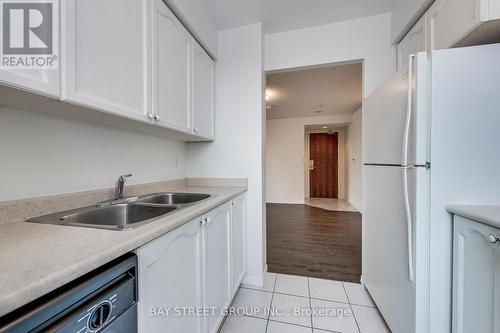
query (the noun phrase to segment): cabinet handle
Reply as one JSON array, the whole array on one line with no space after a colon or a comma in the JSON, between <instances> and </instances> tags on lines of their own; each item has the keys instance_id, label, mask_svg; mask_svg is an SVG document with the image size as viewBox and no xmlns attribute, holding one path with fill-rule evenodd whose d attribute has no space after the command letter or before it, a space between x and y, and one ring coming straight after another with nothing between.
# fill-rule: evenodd
<instances>
[{"instance_id":1,"label":"cabinet handle","mask_svg":"<svg viewBox=\"0 0 500 333\"><path fill-rule=\"evenodd\" d=\"M209 218L205 218L205 224L207 224L211 221L210 220Z\"/></svg>"},{"instance_id":2,"label":"cabinet handle","mask_svg":"<svg viewBox=\"0 0 500 333\"><path fill-rule=\"evenodd\" d=\"M198 133L200 131L196 128L193 129L194 133Z\"/></svg>"},{"instance_id":3,"label":"cabinet handle","mask_svg":"<svg viewBox=\"0 0 500 333\"><path fill-rule=\"evenodd\" d=\"M493 244L495 244L500 241L500 239L496 236L492 234L489 234L488 237L489 242Z\"/></svg>"},{"instance_id":4,"label":"cabinet handle","mask_svg":"<svg viewBox=\"0 0 500 333\"><path fill-rule=\"evenodd\" d=\"M148 119L153 120L154 118L154 117L153 113L150 113L147 115Z\"/></svg>"},{"instance_id":5,"label":"cabinet handle","mask_svg":"<svg viewBox=\"0 0 500 333\"><path fill-rule=\"evenodd\" d=\"M158 121L160 120L160 116L156 114L155 116L154 114L154 118L157 122Z\"/></svg>"}]
</instances>

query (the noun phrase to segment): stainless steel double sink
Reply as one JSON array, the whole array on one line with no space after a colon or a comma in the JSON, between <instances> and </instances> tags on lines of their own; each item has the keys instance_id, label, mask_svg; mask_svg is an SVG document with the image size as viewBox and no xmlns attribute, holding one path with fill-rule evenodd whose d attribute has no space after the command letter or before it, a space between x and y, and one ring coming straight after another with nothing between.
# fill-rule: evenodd
<instances>
[{"instance_id":1,"label":"stainless steel double sink","mask_svg":"<svg viewBox=\"0 0 500 333\"><path fill-rule=\"evenodd\" d=\"M94 206L85 207L42 216L26 220L29 222L86 227L116 230L123 230L135 228L151 222L170 213L189 207L213 196L209 194L193 193L177 193L169 192L167 193L157 193L98 204Z\"/></svg>"}]
</instances>

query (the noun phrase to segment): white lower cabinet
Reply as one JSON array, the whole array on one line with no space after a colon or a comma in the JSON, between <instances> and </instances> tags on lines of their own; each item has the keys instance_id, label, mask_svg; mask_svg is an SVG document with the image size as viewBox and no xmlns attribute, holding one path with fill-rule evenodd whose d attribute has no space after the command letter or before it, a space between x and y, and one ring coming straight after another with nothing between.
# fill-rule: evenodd
<instances>
[{"instance_id":1,"label":"white lower cabinet","mask_svg":"<svg viewBox=\"0 0 500 333\"><path fill-rule=\"evenodd\" d=\"M487 225L464 218L455 215L454 219L453 272L453 333L464 333L471 332L492 333L500 332L500 244L498 240L500 236L500 230Z\"/></svg>"},{"instance_id":2,"label":"white lower cabinet","mask_svg":"<svg viewBox=\"0 0 500 333\"><path fill-rule=\"evenodd\" d=\"M204 215L158 238L136 250L139 261L139 333L167 332L186 333L212 333L217 332L224 318L224 308L228 307L237 290L235 287L234 272L238 272L238 287L245 271L244 246L244 228L245 222L244 197L240 197L216 208Z\"/></svg>"},{"instance_id":3,"label":"white lower cabinet","mask_svg":"<svg viewBox=\"0 0 500 333\"><path fill-rule=\"evenodd\" d=\"M204 278L205 286L205 309L213 309L213 313L205 317L206 333L212 333L217 331L224 317L221 308L229 306L231 300L230 275L230 204L228 203L207 214L203 231L204 254L203 256L205 276Z\"/></svg>"},{"instance_id":4,"label":"white lower cabinet","mask_svg":"<svg viewBox=\"0 0 500 333\"><path fill-rule=\"evenodd\" d=\"M137 253L139 260L139 331L144 333L167 332L191 333L203 332L203 316L180 315L175 312L183 307L201 308L203 304L202 228L200 218L182 226L153 241L138 249Z\"/></svg>"},{"instance_id":5,"label":"white lower cabinet","mask_svg":"<svg viewBox=\"0 0 500 333\"><path fill-rule=\"evenodd\" d=\"M231 242L232 248L231 255L232 253L231 260L232 268L231 281L232 291L234 295L236 293L243 279L246 272L246 207L245 194L231 201Z\"/></svg>"}]
</instances>

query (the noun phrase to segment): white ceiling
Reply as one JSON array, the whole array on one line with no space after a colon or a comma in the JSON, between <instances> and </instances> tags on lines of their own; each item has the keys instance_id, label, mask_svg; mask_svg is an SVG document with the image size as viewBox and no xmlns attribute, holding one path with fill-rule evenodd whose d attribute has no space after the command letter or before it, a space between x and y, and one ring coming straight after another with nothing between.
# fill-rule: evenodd
<instances>
[{"instance_id":1,"label":"white ceiling","mask_svg":"<svg viewBox=\"0 0 500 333\"><path fill-rule=\"evenodd\" d=\"M320 25L391 12L394 0L201 0L204 4L220 30L261 22L263 23L264 33L271 33Z\"/></svg>"},{"instance_id":2,"label":"white ceiling","mask_svg":"<svg viewBox=\"0 0 500 333\"><path fill-rule=\"evenodd\" d=\"M266 81L266 93L269 92L270 98L266 103L272 107L266 110L268 120L271 119L350 114L360 108L362 103L362 63L351 64L293 71L288 72L267 74Z\"/></svg>"}]
</instances>

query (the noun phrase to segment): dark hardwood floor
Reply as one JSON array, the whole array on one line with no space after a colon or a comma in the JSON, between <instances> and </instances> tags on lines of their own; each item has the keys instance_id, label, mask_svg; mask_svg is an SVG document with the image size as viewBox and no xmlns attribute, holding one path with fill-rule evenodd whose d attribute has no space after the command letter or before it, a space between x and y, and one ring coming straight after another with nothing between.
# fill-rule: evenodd
<instances>
[{"instance_id":1,"label":"dark hardwood floor","mask_svg":"<svg viewBox=\"0 0 500 333\"><path fill-rule=\"evenodd\" d=\"M267 255L268 271L278 273L307 276L360 283L361 267L361 214L356 212L330 211L305 205L275 204L267 204Z\"/></svg>"}]
</instances>

